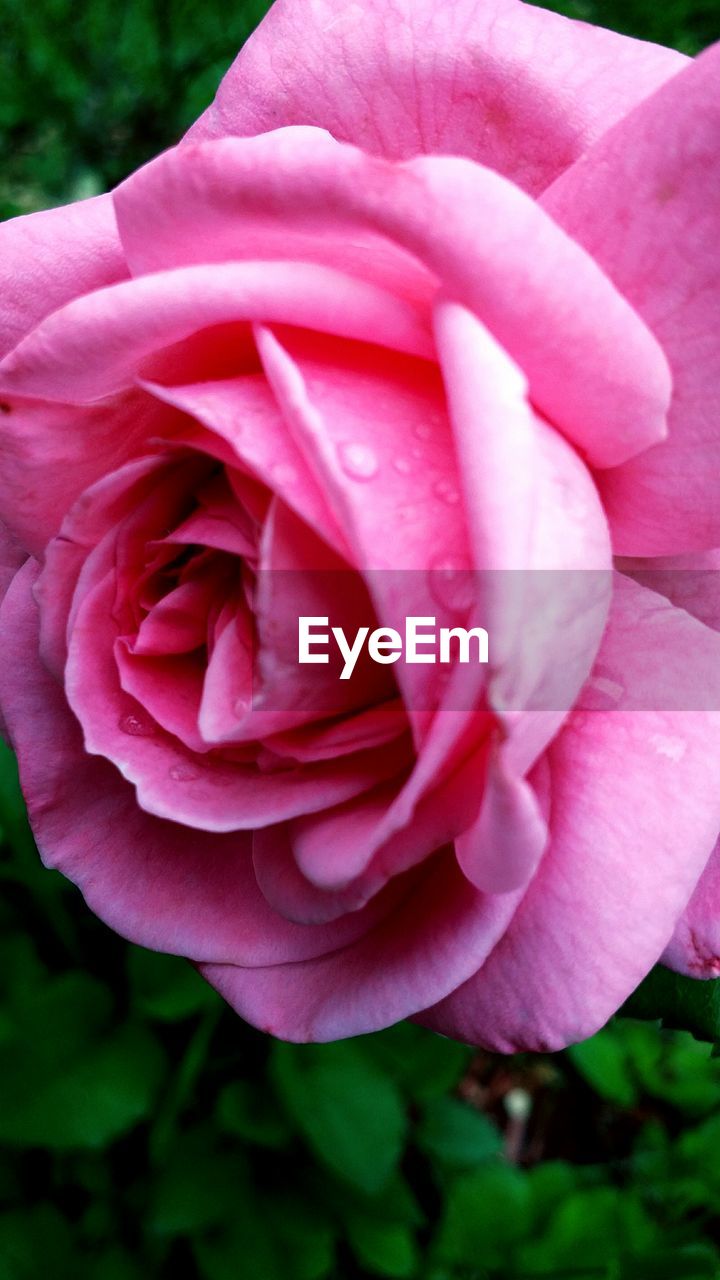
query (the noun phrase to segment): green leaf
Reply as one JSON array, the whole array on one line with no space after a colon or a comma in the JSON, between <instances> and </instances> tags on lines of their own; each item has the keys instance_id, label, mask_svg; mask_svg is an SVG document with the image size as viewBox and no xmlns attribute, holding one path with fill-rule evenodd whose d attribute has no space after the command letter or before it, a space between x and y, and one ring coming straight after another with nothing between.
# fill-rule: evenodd
<instances>
[{"instance_id":1,"label":"green leaf","mask_svg":"<svg viewBox=\"0 0 720 1280\"><path fill-rule=\"evenodd\" d=\"M0 1215L0 1280L34 1280L40 1276L52 1276L52 1280L65 1280L77 1274L71 1254L71 1238L68 1226L56 1208L50 1204L41 1202L30 1208Z\"/></svg>"},{"instance_id":2,"label":"green leaf","mask_svg":"<svg viewBox=\"0 0 720 1280\"><path fill-rule=\"evenodd\" d=\"M640 1085L645 1093L666 1102L690 1115L700 1115L716 1108L720 1097L720 1060L712 1057L710 1044L696 1040L689 1032L659 1031L657 1027L637 1021L628 1020L619 1024Z\"/></svg>"},{"instance_id":3,"label":"green leaf","mask_svg":"<svg viewBox=\"0 0 720 1280\"><path fill-rule=\"evenodd\" d=\"M193 1247L200 1274L204 1280L254 1280L261 1277L265 1280L293 1280L288 1274L279 1253L276 1240L272 1236L265 1222L256 1215L251 1216L243 1214L240 1223L209 1237L199 1237L193 1240Z\"/></svg>"},{"instance_id":4,"label":"green leaf","mask_svg":"<svg viewBox=\"0 0 720 1280\"><path fill-rule=\"evenodd\" d=\"M100 1255L83 1261L84 1268L82 1274L83 1280L138 1280L137 1261L132 1259L127 1253L118 1249L111 1247Z\"/></svg>"},{"instance_id":5,"label":"green leaf","mask_svg":"<svg viewBox=\"0 0 720 1280\"><path fill-rule=\"evenodd\" d=\"M705 1203L714 1202L716 1211L720 1212L720 1163L717 1158L720 1147L720 1114L716 1114L702 1124L683 1133L675 1144L673 1151L674 1170L679 1173L682 1169L693 1176Z\"/></svg>"},{"instance_id":6,"label":"green leaf","mask_svg":"<svg viewBox=\"0 0 720 1280\"><path fill-rule=\"evenodd\" d=\"M451 1185L434 1250L437 1261L463 1264L476 1267L507 1261L508 1250L524 1238L529 1228L531 1204L527 1178L513 1167L493 1163L458 1179Z\"/></svg>"},{"instance_id":7,"label":"green leaf","mask_svg":"<svg viewBox=\"0 0 720 1280\"><path fill-rule=\"evenodd\" d=\"M405 1278L415 1275L418 1263L418 1249L413 1231L403 1223L386 1222L359 1216L349 1222L347 1227L349 1240L359 1262L369 1271L380 1276Z\"/></svg>"},{"instance_id":8,"label":"green leaf","mask_svg":"<svg viewBox=\"0 0 720 1280\"><path fill-rule=\"evenodd\" d=\"M37 950L31 937L24 933L12 932L0 938L0 990L13 1004L23 1001L30 990L38 988L47 980L47 970L38 957Z\"/></svg>"},{"instance_id":9,"label":"green leaf","mask_svg":"<svg viewBox=\"0 0 720 1280\"><path fill-rule=\"evenodd\" d=\"M292 1194L280 1194L273 1192L263 1198L262 1208L270 1229L276 1236L281 1254L285 1261L286 1276L294 1280L323 1280L334 1272L336 1231L327 1214L296 1188Z\"/></svg>"},{"instance_id":10,"label":"green leaf","mask_svg":"<svg viewBox=\"0 0 720 1280\"><path fill-rule=\"evenodd\" d=\"M447 1039L424 1028L406 1022L359 1040L365 1053L370 1057L407 1093L416 1101L421 1102L443 1095L458 1082L470 1062L473 1051L466 1046Z\"/></svg>"},{"instance_id":11,"label":"green leaf","mask_svg":"<svg viewBox=\"0 0 720 1280\"><path fill-rule=\"evenodd\" d=\"M272 1148L281 1148L292 1140L293 1132L286 1115L277 1100L262 1083L249 1080L237 1080L225 1086L218 1097L217 1112L218 1123L225 1130L251 1143Z\"/></svg>"},{"instance_id":12,"label":"green leaf","mask_svg":"<svg viewBox=\"0 0 720 1280\"><path fill-rule=\"evenodd\" d=\"M249 1190L247 1166L241 1154L223 1151L213 1145L211 1133L200 1129L184 1133L171 1147L157 1179L152 1198L150 1222L154 1231L162 1236L190 1235L202 1229L236 1218L239 1203L247 1197Z\"/></svg>"},{"instance_id":13,"label":"green leaf","mask_svg":"<svg viewBox=\"0 0 720 1280\"><path fill-rule=\"evenodd\" d=\"M622 1260L618 1275L620 1280L716 1280L720 1272L720 1255L711 1245L698 1243L677 1247L666 1247L656 1252L651 1251L640 1257L632 1256Z\"/></svg>"},{"instance_id":14,"label":"green leaf","mask_svg":"<svg viewBox=\"0 0 720 1280\"><path fill-rule=\"evenodd\" d=\"M178 957L152 952L139 947L130 947L127 956L128 974L134 1003L139 1012L150 1018L166 1021L177 1021L194 1015L219 1002L219 996L200 976L190 963Z\"/></svg>"},{"instance_id":15,"label":"green leaf","mask_svg":"<svg viewBox=\"0 0 720 1280\"><path fill-rule=\"evenodd\" d=\"M208 1234L195 1236L193 1246L200 1273L204 1280L261 1280L296 1280L288 1268L275 1232L271 1228L262 1207L248 1184L237 1187L238 1196L234 1213L221 1229Z\"/></svg>"},{"instance_id":16,"label":"green leaf","mask_svg":"<svg viewBox=\"0 0 720 1280\"><path fill-rule=\"evenodd\" d=\"M692 979L675 973L663 966L657 965L631 996L621 1010L621 1015L646 1020L659 1021L664 1027L691 1032L698 1039L717 1043L720 1039L720 979Z\"/></svg>"},{"instance_id":17,"label":"green leaf","mask_svg":"<svg viewBox=\"0 0 720 1280\"><path fill-rule=\"evenodd\" d=\"M532 1222L533 1230L544 1230L550 1215L557 1205L570 1198L574 1191L577 1183L579 1170L570 1164L559 1160L546 1160L532 1168L527 1175L531 1198Z\"/></svg>"},{"instance_id":18,"label":"green leaf","mask_svg":"<svg viewBox=\"0 0 720 1280\"><path fill-rule=\"evenodd\" d=\"M402 1174L396 1173L377 1195L366 1195L353 1188L327 1176L320 1189L323 1201L337 1216L360 1263L370 1272L390 1276L405 1276L414 1274L418 1262L415 1242L417 1230L424 1222L424 1215Z\"/></svg>"},{"instance_id":19,"label":"green leaf","mask_svg":"<svg viewBox=\"0 0 720 1280\"><path fill-rule=\"evenodd\" d=\"M381 1190L397 1167L403 1148L407 1127L407 1119L397 1086L363 1052L359 1042L343 1042L335 1044L298 1046L278 1044L274 1047L271 1070L280 1096L296 1126L310 1146L324 1163L353 1185L370 1194Z\"/></svg>"},{"instance_id":20,"label":"green leaf","mask_svg":"<svg viewBox=\"0 0 720 1280\"><path fill-rule=\"evenodd\" d=\"M553 1269L569 1270L575 1266L600 1269L611 1262L615 1263L625 1254L633 1254L653 1245L657 1239L657 1230L646 1214L637 1194L630 1190L606 1186L584 1189L577 1189L557 1205L539 1239L524 1245L519 1254L519 1269L531 1272Z\"/></svg>"},{"instance_id":21,"label":"green leaf","mask_svg":"<svg viewBox=\"0 0 720 1280\"><path fill-rule=\"evenodd\" d=\"M620 1033L611 1025L602 1030L590 1039L570 1047L567 1052L570 1059L583 1078L601 1097L624 1107L632 1107L637 1100L637 1088L630 1059Z\"/></svg>"},{"instance_id":22,"label":"green leaf","mask_svg":"<svg viewBox=\"0 0 720 1280\"><path fill-rule=\"evenodd\" d=\"M418 1146L429 1156L450 1167L471 1168L498 1155L503 1148L503 1139L499 1131L489 1118L457 1099L450 1097L440 1097L428 1104L415 1135Z\"/></svg>"},{"instance_id":23,"label":"green leaf","mask_svg":"<svg viewBox=\"0 0 720 1280\"><path fill-rule=\"evenodd\" d=\"M424 1214L402 1173L395 1173L383 1187L381 1192L371 1195L365 1194L344 1181L337 1179L328 1172L317 1170L314 1180L319 1186L320 1199L346 1224L359 1217L389 1223L401 1223L410 1227L418 1227L424 1223Z\"/></svg>"},{"instance_id":24,"label":"green leaf","mask_svg":"<svg viewBox=\"0 0 720 1280\"><path fill-rule=\"evenodd\" d=\"M156 1042L145 1028L129 1023L115 1028L110 1025L110 998L105 989L85 974L68 973L32 993L13 1013L11 1029L0 1042L0 1091L4 1104L0 1112L0 1141L15 1145L57 1148L100 1147L123 1133L148 1114L154 1102L164 1068L164 1058Z\"/></svg>"}]
</instances>

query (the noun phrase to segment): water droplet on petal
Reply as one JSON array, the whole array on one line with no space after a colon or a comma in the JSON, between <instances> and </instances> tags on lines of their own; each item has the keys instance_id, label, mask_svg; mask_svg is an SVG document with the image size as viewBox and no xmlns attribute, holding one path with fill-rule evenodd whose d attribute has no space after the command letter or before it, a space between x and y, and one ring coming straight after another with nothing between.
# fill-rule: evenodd
<instances>
[{"instance_id":1,"label":"water droplet on petal","mask_svg":"<svg viewBox=\"0 0 720 1280\"><path fill-rule=\"evenodd\" d=\"M442 500L446 505L453 506L458 504L460 500L460 494L456 486L447 480L441 479L434 484L433 489L436 496Z\"/></svg>"},{"instance_id":2,"label":"water droplet on petal","mask_svg":"<svg viewBox=\"0 0 720 1280\"><path fill-rule=\"evenodd\" d=\"M154 736L156 730L154 724L148 719L141 718L135 714L130 713L121 717L118 723L121 731L131 736L144 737Z\"/></svg>"},{"instance_id":3,"label":"water droplet on petal","mask_svg":"<svg viewBox=\"0 0 720 1280\"><path fill-rule=\"evenodd\" d=\"M180 782L190 782L198 779L200 775L199 771L195 766L185 763L180 763L172 766L169 771L169 775L172 780Z\"/></svg>"},{"instance_id":4,"label":"water droplet on petal","mask_svg":"<svg viewBox=\"0 0 720 1280\"><path fill-rule=\"evenodd\" d=\"M679 762L685 754L687 749L687 743L683 739L659 734L653 734L650 738L650 742L657 754L665 757L675 763Z\"/></svg>"},{"instance_id":5,"label":"water droplet on petal","mask_svg":"<svg viewBox=\"0 0 720 1280\"><path fill-rule=\"evenodd\" d=\"M412 470L412 465L409 460L403 457L397 457L393 462L394 469L400 474L409 474Z\"/></svg>"},{"instance_id":6,"label":"water droplet on petal","mask_svg":"<svg viewBox=\"0 0 720 1280\"><path fill-rule=\"evenodd\" d=\"M430 567L429 574L429 582L431 593L439 604L454 611L467 611L472 605L475 599L475 576L469 566L459 566L440 561Z\"/></svg>"},{"instance_id":7,"label":"water droplet on petal","mask_svg":"<svg viewBox=\"0 0 720 1280\"><path fill-rule=\"evenodd\" d=\"M433 434L432 427L429 423L418 423L414 429L414 433L417 438L421 440L429 440Z\"/></svg>"},{"instance_id":8,"label":"water droplet on petal","mask_svg":"<svg viewBox=\"0 0 720 1280\"><path fill-rule=\"evenodd\" d=\"M358 442L354 443L344 443L340 445L338 450L342 467L346 474L351 478L357 480L368 480L375 476L378 470L378 461L376 455L370 446Z\"/></svg>"}]
</instances>

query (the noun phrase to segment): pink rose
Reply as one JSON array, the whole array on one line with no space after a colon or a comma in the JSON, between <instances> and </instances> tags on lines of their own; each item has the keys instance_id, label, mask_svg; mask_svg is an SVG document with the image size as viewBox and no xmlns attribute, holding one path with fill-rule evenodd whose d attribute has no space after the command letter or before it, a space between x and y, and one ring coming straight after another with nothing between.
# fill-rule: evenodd
<instances>
[{"instance_id":1,"label":"pink rose","mask_svg":"<svg viewBox=\"0 0 720 1280\"><path fill-rule=\"evenodd\" d=\"M720 871L711 856L720 826L720 610L702 568L720 543L719 144L718 46L695 61L509 0L278 1L187 138L107 196L16 220L2 227L0 514L6 526L0 695L42 858L78 883L93 911L134 942L189 957L245 1018L283 1038L320 1040L362 1033L411 1015L442 1032L503 1050L555 1049L598 1029L663 953L676 968L703 976L720 970ZM359 664L352 680L286 659L300 616L335 615L352 630L369 610L381 628L425 612L429 589L440 618L487 619L491 647L488 667Z\"/></svg>"}]
</instances>

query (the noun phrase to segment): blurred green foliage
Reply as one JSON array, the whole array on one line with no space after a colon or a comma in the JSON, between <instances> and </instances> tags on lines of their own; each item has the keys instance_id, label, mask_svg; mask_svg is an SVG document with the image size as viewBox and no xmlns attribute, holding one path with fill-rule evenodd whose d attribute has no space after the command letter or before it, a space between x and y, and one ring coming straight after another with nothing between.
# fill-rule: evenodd
<instances>
[{"instance_id":1,"label":"blurred green foliage","mask_svg":"<svg viewBox=\"0 0 720 1280\"><path fill-rule=\"evenodd\" d=\"M0 219L95 193L113 186L136 167L176 141L211 100L222 74L268 7L267 0L200 0L127 0L121 4L105 0L0 0L0 150L4 158L0 183ZM557 0L545 6L584 20L677 47L692 55L720 35L719 0Z\"/></svg>"},{"instance_id":2,"label":"blurred green foliage","mask_svg":"<svg viewBox=\"0 0 720 1280\"><path fill-rule=\"evenodd\" d=\"M266 11L266 0L243 0L235 5L218 0L127 0L127 4L103 0L0 0L0 149L4 158L0 185L0 218L97 193L117 183L130 171L177 140L212 99L218 83L242 43Z\"/></svg>"},{"instance_id":3,"label":"blurred green foliage","mask_svg":"<svg viewBox=\"0 0 720 1280\"><path fill-rule=\"evenodd\" d=\"M0 1280L176 1280L356 1280L372 1276L443 1280L717 1280L720 1274L720 1060L691 1035L624 1018L562 1056L502 1059L445 1041L409 1024L343 1044L299 1047L276 1044L242 1024L186 963L125 945L91 916L73 887L41 867L25 821L11 758L3 753L0 770ZM180 135L212 97L217 81L266 7L262 0L226 5L223 0L128 0L123 6L104 0L0 0L0 218L104 190ZM720 35L718 0L568 0L559 10L693 53ZM687 1021L688 986L657 972L628 1006L637 1016ZM720 984L692 984L693 1028L703 1036L716 1032Z\"/></svg>"},{"instance_id":4,"label":"blurred green foliage","mask_svg":"<svg viewBox=\"0 0 720 1280\"><path fill-rule=\"evenodd\" d=\"M694 55L720 37L720 6L717 0L552 0L539 6L552 9L572 18L599 25L636 37L673 47L688 55Z\"/></svg>"},{"instance_id":5,"label":"blurred green foliage","mask_svg":"<svg viewBox=\"0 0 720 1280\"><path fill-rule=\"evenodd\" d=\"M718 1280L720 1268L720 1060L690 1034L660 1031L656 1024L622 1019L564 1055L505 1058L469 1049L408 1024L347 1042L319 1046L278 1044L243 1024L184 961L128 946L93 918L70 883L41 868L26 824L11 754L0 752L0 1280L276 1280L358 1280L375 1277L434 1280Z\"/></svg>"}]
</instances>

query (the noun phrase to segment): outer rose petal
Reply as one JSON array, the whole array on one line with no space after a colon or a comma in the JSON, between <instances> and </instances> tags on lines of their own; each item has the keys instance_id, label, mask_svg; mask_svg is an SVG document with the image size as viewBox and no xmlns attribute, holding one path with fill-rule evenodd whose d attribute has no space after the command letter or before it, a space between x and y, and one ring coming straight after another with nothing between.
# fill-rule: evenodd
<instances>
[{"instance_id":1,"label":"outer rose petal","mask_svg":"<svg viewBox=\"0 0 720 1280\"><path fill-rule=\"evenodd\" d=\"M180 414L139 390L127 391L126 399L102 400L134 385L140 375L153 373L153 356L202 329L231 321L261 317L336 329L362 338L369 332L393 346L431 354L431 338L415 310L375 287L318 266L253 262L177 270L99 290L77 299L39 324L0 366L0 395L9 399L0 423L0 514L31 552L38 553L57 530L68 506L81 491L111 469L139 452L147 438L177 436Z\"/></svg>"},{"instance_id":2,"label":"outer rose petal","mask_svg":"<svg viewBox=\"0 0 720 1280\"><path fill-rule=\"evenodd\" d=\"M315 961L253 969L224 965L201 965L201 972L245 1019L269 1033L292 1041L325 1041L360 1034L385 1027L413 1013L430 992L447 992L482 962L511 919L520 895L486 896L476 891L461 874L450 851L446 851L428 868L428 872L389 917L359 941Z\"/></svg>"},{"instance_id":3,"label":"outer rose petal","mask_svg":"<svg viewBox=\"0 0 720 1280\"><path fill-rule=\"evenodd\" d=\"M717 478L720 468L720 254L720 45L715 45L618 125L544 195L542 205L586 248L625 294L661 342L674 376L668 438L661 444L599 477L601 492L613 526L616 550L623 555L662 555L712 547L720 543L720 505L717 499Z\"/></svg>"},{"instance_id":4,"label":"outer rose petal","mask_svg":"<svg viewBox=\"0 0 720 1280\"><path fill-rule=\"evenodd\" d=\"M720 843L715 848L695 891L677 925L671 941L662 957L663 963L680 972L696 978L715 978L720 976ZM680 556L628 561L624 567L633 577L665 595L677 606L686 610L716 631L720 631L720 549Z\"/></svg>"},{"instance_id":5,"label":"outer rose petal","mask_svg":"<svg viewBox=\"0 0 720 1280\"><path fill-rule=\"evenodd\" d=\"M0 606L16 574L27 558L26 554L4 525L0 521ZM0 710L0 736L6 737L8 733Z\"/></svg>"},{"instance_id":6,"label":"outer rose petal","mask_svg":"<svg viewBox=\"0 0 720 1280\"><path fill-rule=\"evenodd\" d=\"M421 1021L435 1029L504 1052L528 1049L550 1052L594 1033L620 1005L658 959L710 855L720 822L717 764L720 747L720 712L637 710L637 679L632 679L617 711L575 712L548 752L552 786L551 843L509 929L482 969L443 1003L423 1013ZM691 706L698 670L701 682L720 678L720 637L655 595L626 580L619 583L615 609L599 656L617 671L626 655L631 669L655 663L657 706Z\"/></svg>"},{"instance_id":7,"label":"outer rose petal","mask_svg":"<svg viewBox=\"0 0 720 1280\"><path fill-rule=\"evenodd\" d=\"M230 322L260 320L299 325L363 340L370 333L376 342L426 357L432 356L432 344L424 323L411 307L377 287L319 265L256 261L185 267L124 282L117 286L85 295L49 317L0 364L0 394L43 397L51 401L89 403L132 386L152 356L203 329Z\"/></svg>"},{"instance_id":8,"label":"outer rose petal","mask_svg":"<svg viewBox=\"0 0 720 1280\"><path fill-rule=\"evenodd\" d=\"M4 597L17 571L27 559L27 555L4 525L0 521L0 604Z\"/></svg>"},{"instance_id":9,"label":"outer rose petal","mask_svg":"<svg viewBox=\"0 0 720 1280\"><path fill-rule=\"evenodd\" d=\"M10 220L0 225L0 357L8 351L45 316L75 297L127 277L127 270L117 231L111 196L104 195L92 199Z\"/></svg>"},{"instance_id":10,"label":"outer rose petal","mask_svg":"<svg viewBox=\"0 0 720 1280\"><path fill-rule=\"evenodd\" d=\"M682 55L509 0L457 0L451 5L429 0L367 0L362 4L333 0L277 0L222 82L214 103L189 132L192 139L261 133L285 124L316 124L369 151L395 159L419 153L465 154L503 173L533 193L540 191L601 133L684 64Z\"/></svg>"},{"instance_id":11,"label":"outer rose petal","mask_svg":"<svg viewBox=\"0 0 720 1280\"><path fill-rule=\"evenodd\" d=\"M271 909L258 888L253 869L249 833L208 834L150 816L139 807L133 788L105 761L91 758L83 750L81 734L61 689L38 659L38 614L30 592L38 567L30 564L18 574L0 612L5 657L0 667L0 699L9 723L33 830L44 861L79 885L91 909L119 933L140 945L184 955L198 961L264 966L305 960L347 945L375 926L394 901L395 888L365 909L322 927L292 924Z\"/></svg>"},{"instance_id":12,"label":"outer rose petal","mask_svg":"<svg viewBox=\"0 0 720 1280\"><path fill-rule=\"evenodd\" d=\"M132 272L159 272L181 261L217 263L257 257L279 260L273 271L291 280L288 253L304 261L328 262L341 244L360 242L374 249L367 261L349 263L347 272L370 270L378 244L388 253L411 255L424 266L423 280L434 277L452 299L474 312L527 376L534 405L596 465L613 466L664 438L670 391L669 373L663 351L634 311L593 261L521 190L489 170L457 157L424 156L397 166L335 141L314 128L290 128L250 139L230 139L174 149L128 179L114 194L119 227ZM424 356L424 349L395 341L396 348ZM307 328L322 327L301 313L299 322ZM382 327L376 340L392 347Z\"/></svg>"},{"instance_id":13,"label":"outer rose petal","mask_svg":"<svg viewBox=\"0 0 720 1280\"><path fill-rule=\"evenodd\" d=\"M618 558L617 567L641 584L667 597L674 605L685 610L714 630L720 631L720 549L714 548L700 552L693 552L682 555L650 558Z\"/></svg>"},{"instance_id":14,"label":"outer rose petal","mask_svg":"<svg viewBox=\"0 0 720 1280\"><path fill-rule=\"evenodd\" d=\"M662 957L663 963L679 972L695 978L720 978L720 844L717 844L692 896L676 927L672 938Z\"/></svg>"}]
</instances>

